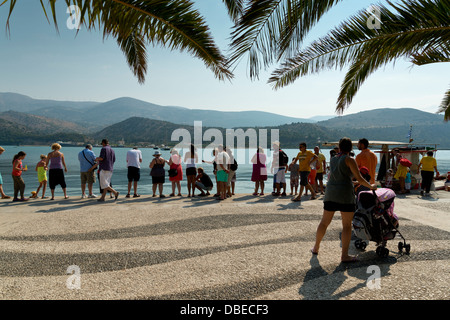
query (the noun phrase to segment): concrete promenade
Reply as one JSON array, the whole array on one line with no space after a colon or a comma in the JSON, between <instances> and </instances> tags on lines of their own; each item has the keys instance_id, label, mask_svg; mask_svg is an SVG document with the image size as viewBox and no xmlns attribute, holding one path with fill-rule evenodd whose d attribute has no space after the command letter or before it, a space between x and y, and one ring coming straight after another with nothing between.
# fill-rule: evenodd
<instances>
[{"instance_id":1,"label":"concrete promenade","mask_svg":"<svg viewBox=\"0 0 450 320\"><path fill-rule=\"evenodd\" d=\"M375 244L371 242L365 251L359 251L351 244L351 254L357 254L360 261L352 264L340 264L340 214L336 213L323 242L318 256L311 255L310 250L314 242L316 229L322 215L323 195L314 201L305 196L301 203L290 201L290 197L256 196L245 194L237 195L224 201L219 201L212 197L153 198L147 195L137 198L126 198L122 194L115 203L112 198L101 204L94 199L71 198L66 200L59 197L54 201L36 199L21 204L0 199L0 300L14 299L97 299L258 300L347 299L351 300L414 299L437 300L450 298L450 192L438 191L430 198L422 198L416 191L411 194L396 196L395 211L400 219L400 230L412 247L410 255L400 254L397 249L398 239L387 242L390 255L386 258L379 258L375 252ZM380 289L370 289L366 282L371 275L371 266L377 266L380 273Z\"/></svg>"}]
</instances>

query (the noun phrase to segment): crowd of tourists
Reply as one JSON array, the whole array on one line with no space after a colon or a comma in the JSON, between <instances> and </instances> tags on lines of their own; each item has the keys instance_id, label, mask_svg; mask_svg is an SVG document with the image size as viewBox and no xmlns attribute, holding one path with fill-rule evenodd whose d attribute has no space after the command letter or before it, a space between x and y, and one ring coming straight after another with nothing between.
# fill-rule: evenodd
<instances>
[{"instance_id":1,"label":"crowd of tourists","mask_svg":"<svg viewBox=\"0 0 450 320\"><path fill-rule=\"evenodd\" d=\"M234 196L238 164L231 149L220 145L213 150L211 162L203 159L200 164L196 147L192 144L183 158L175 148L171 150L169 159L164 159L159 151L155 151L149 165L152 182L152 197L166 198L163 188L167 175L171 185L170 197L182 197L181 182L185 174L187 182L187 197L203 197L213 194L219 201ZM259 147L251 159L252 167L251 180L255 185L252 195L261 196L265 194L266 183L269 175L273 175L272 197L286 197L289 191L293 202L300 202L303 195L311 194L310 199L315 200L319 194L324 195L326 190L332 188L333 176L343 174L332 170L332 160L329 167L319 147L314 147L312 151L308 150L305 142L299 143L299 153L290 159L282 149L279 142L273 142L272 147L272 160L268 159L263 148ZM80 165L81 198L95 198L102 203L108 195L116 200L119 196L119 192L113 188L111 183L114 165L116 161L115 153L108 140L104 138L99 156L92 151L92 145L88 144L77 154ZM58 143L54 143L51 147L52 151L46 155L42 154L35 167L39 184L36 190L31 192L31 198L50 198L46 196L47 186L50 188L51 200L55 200L55 188L60 186L64 194L64 198L68 199L66 188L65 175L67 168L64 156ZM359 154L355 157L350 147L347 155L354 160L359 174L372 186L375 182L376 169L378 162L377 157L373 151L369 150L369 141L363 137L358 143ZM399 181L400 189L399 193L409 193L411 188L411 173L409 168L401 163L402 156L395 148L391 154L393 165L386 173L382 187L392 187L393 181ZM128 189L125 198L137 198L141 196L138 192L138 184L141 175L142 151L135 147L126 153ZM14 192L13 201L26 201L30 199L25 196L25 184L21 174L29 169L21 164L27 155L21 151L12 158L12 176L14 184ZM422 172L422 194L429 195L435 170L438 176L436 160L431 151L421 161L416 173ZM352 172L354 192L358 192L369 188L366 184L355 181L358 177ZM339 158L347 153L337 146L330 153L330 159ZM3 190L3 182L0 174L0 194L3 199L11 199ZM202 167L201 163L213 164L213 170L210 174ZM97 179L99 183L100 196L95 195L93 188ZM287 189L287 176L288 172L290 190ZM4 148L0 147L0 155L4 152ZM265 165L271 160L270 168ZM324 179L328 181L325 186ZM338 187L336 194L340 193ZM216 187L214 193L214 182Z\"/></svg>"}]
</instances>

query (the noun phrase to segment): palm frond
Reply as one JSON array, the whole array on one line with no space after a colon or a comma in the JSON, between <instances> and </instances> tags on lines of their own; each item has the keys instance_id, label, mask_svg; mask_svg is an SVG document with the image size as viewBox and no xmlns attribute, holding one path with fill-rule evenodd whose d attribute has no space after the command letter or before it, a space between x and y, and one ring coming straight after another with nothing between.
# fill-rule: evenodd
<instances>
[{"instance_id":1,"label":"palm frond","mask_svg":"<svg viewBox=\"0 0 450 320\"><path fill-rule=\"evenodd\" d=\"M428 49L413 55L411 61L412 63L419 66L433 63L446 62L450 62L450 46L443 46L439 45L439 46Z\"/></svg>"},{"instance_id":2,"label":"palm frond","mask_svg":"<svg viewBox=\"0 0 450 320\"><path fill-rule=\"evenodd\" d=\"M251 78L257 78L261 69L265 68L285 55L289 55L297 49L304 39L309 31L329 9L342 0L249 0L245 9L242 17L236 24L232 33L232 41L230 48L233 52L230 58L231 63L237 63L246 54L248 54L249 73Z\"/></svg>"},{"instance_id":3,"label":"palm frond","mask_svg":"<svg viewBox=\"0 0 450 320\"><path fill-rule=\"evenodd\" d=\"M440 113L444 112L444 120L447 121L445 122L450 121L450 88L445 94L445 95L441 103L438 113Z\"/></svg>"},{"instance_id":4,"label":"palm frond","mask_svg":"<svg viewBox=\"0 0 450 320\"><path fill-rule=\"evenodd\" d=\"M384 6L379 6L382 24L379 30L370 29L366 24L371 15L367 11L362 11L331 31L328 35L320 39L298 54L294 58L288 59L278 69L273 72L269 82L277 89L290 84L300 77L319 72L325 69L342 69L346 66L350 65L341 88L336 109L339 114L348 106L367 77L381 67L400 58L412 58L419 53L428 52L433 48L448 48L450 41L450 27L448 23L448 17L450 13L450 6L443 5L444 1L449 4L449 0L439 0L431 1L419 0L415 1L403 0L399 6L389 1L390 6L397 11L395 13Z\"/></svg>"},{"instance_id":5,"label":"palm frond","mask_svg":"<svg viewBox=\"0 0 450 320\"><path fill-rule=\"evenodd\" d=\"M117 37L117 41L121 49L125 55L127 59L128 64L133 72L133 73L138 79L139 83L143 83L145 80L145 76L147 69L147 58L144 38L142 36L138 31L134 31L127 37L123 39L120 35Z\"/></svg>"},{"instance_id":6,"label":"palm frond","mask_svg":"<svg viewBox=\"0 0 450 320\"><path fill-rule=\"evenodd\" d=\"M241 18L244 13L244 1L247 1L245 0L223 0L228 10L228 13L231 19L235 22L236 22Z\"/></svg>"},{"instance_id":7,"label":"palm frond","mask_svg":"<svg viewBox=\"0 0 450 320\"><path fill-rule=\"evenodd\" d=\"M98 28L103 32L103 38L114 37L117 41L126 55L130 67L138 78L139 82L143 83L146 70L146 61L145 43L150 43L168 48L172 50L186 51L193 56L203 61L207 68L213 71L214 75L221 80L230 79L234 77L228 67L228 62L217 47L203 18L198 11L193 8L193 2L189 0L108 0L101 1L88 0L65 0L66 6L75 5L81 9L81 22L89 31ZM55 0L48 0L56 29L58 25L56 17ZM10 11L12 11L16 0L10 0Z\"/></svg>"}]
</instances>

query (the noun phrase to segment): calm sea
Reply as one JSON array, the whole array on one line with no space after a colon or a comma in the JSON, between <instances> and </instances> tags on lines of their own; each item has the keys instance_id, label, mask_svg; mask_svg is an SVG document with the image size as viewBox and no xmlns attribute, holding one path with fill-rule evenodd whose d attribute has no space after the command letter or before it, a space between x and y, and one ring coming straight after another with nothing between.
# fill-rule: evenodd
<instances>
[{"instance_id":1,"label":"calm sea","mask_svg":"<svg viewBox=\"0 0 450 320\"><path fill-rule=\"evenodd\" d=\"M49 153L51 151L49 147L36 146L3 146L6 150L0 157L0 169L3 179L3 188L8 195L13 195L13 187L11 174L12 168L12 158L20 151L24 151L27 155L23 163L28 166L28 171L23 173L23 178L26 184L26 195L29 196L31 191L35 191L39 184L37 178L37 174L34 170L36 164L40 159L40 155ZM254 189L254 184L251 180L252 166L250 160L256 150L248 150L240 149L233 152L239 163L235 193L252 193ZM81 196L79 170L78 153L84 148L74 147L63 147L60 151L64 153L68 171L65 176L68 194L70 196ZM126 155L129 148L114 148L116 155L116 161L112 181L113 187L124 195L127 193L127 178ZM150 148L142 148L143 160L141 167L141 179L138 186L138 193L145 195L152 194L152 188L149 165L150 162L153 158L154 149ZM450 150L441 150L436 153L439 173L443 174L450 171ZM271 193L273 180L269 173L269 177L266 183L265 193ZM208 174L212 177L213 165L204 163L197 166L202 166ZM291 159L297 155L299 149L283 149ZM171 184L167 175L163 193L167 194L171 193ZM211 161L213 157L210 150L204 150L203 155L203 159L207 161ZM187 195L187 184L185 174L182 183L182 193ZM61 188L58 185L54 193L57 197L63 195ZM322 149L321 151L329 162L329 149ZM168 160L170 155L169 151L162 150L162 156ZM97 181L94 187L94 193L99 194L99 186ZM98 156L100 152L100 148L94 148L93 151ZM271 150L266 150L268 159L271 159ZM289 180L287 190L290 191ZM47 196L51 192L47 189ZM270 168L270 162L266 165ZM356 155L359 150L355 150Z\"/></svg>"}]
</instances>

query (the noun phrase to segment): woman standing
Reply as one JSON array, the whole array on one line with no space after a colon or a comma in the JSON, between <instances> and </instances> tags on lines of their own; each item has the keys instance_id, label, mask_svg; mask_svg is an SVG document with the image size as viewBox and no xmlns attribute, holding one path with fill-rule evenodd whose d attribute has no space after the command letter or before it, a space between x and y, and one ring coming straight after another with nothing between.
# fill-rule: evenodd
<instances>
[{"instance_id":1,"label":"woman standing","mask_svg":"<svg viewBox=\"0 0 450 320\"><path fill-rule=\"evenodd\" d=\"M52 196L51 200L54 200L54 192L57 185L60 185L64 193L64 198L67 199L69 198L66 192L66 185L65 181L64 172L68 172L65 162L64 158L64 154L60 152L61 145L55 142L51 147L53 151L48 154L46 161L46 165L49 169L49 185L51 192Z\"/></svg>"},{"instance_id":2,"label":"woman standing","mask_svg":"<svg viewBox=\"0 0 450 320\"><path fill-rule=\"evenodd\" d=\"M437 164L436 160L433 156L433 151L428 151L426 156L422 158L418 167L417 173L420 173L419 172L422 167L421 173L422 179L422 183L421 194L423 197L424 193L424 189L425 191L425 195L428 196L430 195L431 183L432 185L434 175L434 171L436 172L436 176L439 176L439 173L437 169Z\"/></svg>"},{"instance_id":3,"label":"woman standing","mask_svg":"<svg viewBox=\"0 0 450 320\"><path fill-rule=\"evenodd\" d=\"M1 199L10 199L11 197L6 195L3 190L3 182L2 177L0 172L0 193ZM6 150L2 147L0 147L0 155Z\"/></svg>"},{"instance_id":4,"label":"woman standing","mask_svg":"<svg viewBox=\"0 0 450 320\"><path fill-rule=\"evenodd\" d=\"M169 179L172 183L172 192L169 196L175 196L175 187L177 187L178 191L177 197L178 196L182 196L181 193L181 180L183 179L183 175L181 163L181 158L177 150L174 148L171 152L171 156L169 160L167 162L170 167L169 170ZM172 174L170 173L173 172Z\"/></svg>"},{"instance_id":5,"label":"woman standing","mask_svg":"<svg viewBox=\"0 0 450 320\"><path fill-rule=\"evenodd\" d=\"M22 164L23 159L26 157L26 153L22 151L19 152L19 153L14 156L12 163L13 163L13 167L12 176L14 184L14 194L13 201L26 201L30 199L24 197L25 188L25 184L23 180L22 175L23 171L27 171L27 167L24 168ZM20 200L18 197L19 191L21 196Z\"/></svg>"},{"instance_id":6,"label":"woman standing","mask_svg":"<svg viewBox=\"0 0 450 320\"><path fill-rule=\"evenodd\" d=\"M186 171L187 181L188 193L188 197L191 197L191 189L192 191L192 197L194 197L195 185L197 172L196 167L196 163L198 163L198 156L195 150L195 146L191 143L190 150L190 151L185 154L184 162L186 163Z\"/></svg>"},{"instance_id":7,"label":"woman standing","mask_svg":"<svg viewBox=\"0 0 450 320\"><path fill-rule=\"evenodd\" d=\"M267 169L265 164L266 162L266 155L264 154L264 150L262 147L258 147L257 152L253 157L251 161L253 164L253 168L251 180L253 182L255 182L255 190L253 194L254 196L258 196L258 189L260 188L261 189L261 193L259 195L264 195L264 183L267 179Z\"/></svg>"},{"instance_id":8,"label":"woman standing","mask_svg":"<svg viewBox=\"0 0 450 320\"><path fill-rule=\"evenodd\" d=\"M164 198L166 196L162 193L163 191L163 185L165 181L165 172L164 168L166 161L166 160L161 157L161 153L159 151L155 151L154 155L153 153L154 158L151 162L149 166L151 170L150 175L152 176L153 192L153 197L156 197L156 191L157 187L159 188L160 198Z\"/></svg>"},{"instance_id":9,"label":"woman standing","mask_svg":"<svg viewBox=\"0 0 450 320\"><path fill-rule=\"evenodd\" d=\"M341 262L352 262L357 261L356 257L349 256L348 251L351 238L352 222L356 203L352 178L355 177L360 184L373 190L377 189L376 184L371 184L362 177L358 169L355 159L348 155L352 149L352 141L348 138L342 138L339 143L339 147L341 153L330 159L330 177L325 191L324 204L324 210L322 219L317 229L315 246L310 250L314 254L318 254L321 241L325 234L328 226L331 222L335 212L340 211L341 213L343 230L342 231L342 247Z\"/></svg>"}]
</instances>

